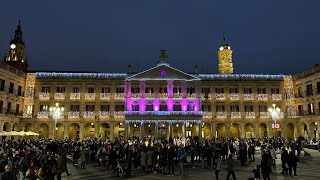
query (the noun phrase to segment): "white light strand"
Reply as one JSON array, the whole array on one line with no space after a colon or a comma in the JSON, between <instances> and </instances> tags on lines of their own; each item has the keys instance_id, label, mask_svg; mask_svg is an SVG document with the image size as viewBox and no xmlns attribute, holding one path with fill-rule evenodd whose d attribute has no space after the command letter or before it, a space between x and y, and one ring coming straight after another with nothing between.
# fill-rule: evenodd
<instances>
[{"instance_id":1,"label":"white light strand","mask_svg":"<svg viewBox=\"0 0 320 180\"><path fill-rule=\"evenodd\" d=\"M137 124L152 123L166 123L170 124L183 123L187 122L190 123L201 123L201 120L127 120L124 122L131 124Z\"/></svg>"},{"instance_id":2,"label":"white light strand","mask_svg":"<svg viewBox=\"0 0 320 180\"><path fill-rule=\"evenodd\" d=\"M215 80L213 79L220 80L283 80L285 76L281 74L277 75L273 75L255 74L199 74L198 77L202 80Z\"/></svg>"},{"instance_id":3,"label":"white light strand","mask_svg":"<svg viewBox=\"0 0 320 180\"><path fill-rule=\"evenodd\" d=\"M122 79L124 80L127 76L127 74L125 73L72 73L52 72L36 72L36 78L75 78L80 79L85 78L104 79Z\"/></svg>"}]
</instances>

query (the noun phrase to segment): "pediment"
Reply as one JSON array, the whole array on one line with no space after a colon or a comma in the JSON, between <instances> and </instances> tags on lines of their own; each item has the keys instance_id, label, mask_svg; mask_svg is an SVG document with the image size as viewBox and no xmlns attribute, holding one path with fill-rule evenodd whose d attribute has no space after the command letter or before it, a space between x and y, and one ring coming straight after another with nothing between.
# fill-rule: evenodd
<instances>
[{"instance_id":1,"label":"pediment","mask_svg":"<svg viewBox=\"0 0 320 180\"><path fill-rule=\"evenodd\" d=\"M181 71L170 66L165 64L163 64L155 67L142 72L131 76L126 79L129 80L183 80L188 81L201 80L196 76L192 75Z\"/></svg>"}]
</instances>

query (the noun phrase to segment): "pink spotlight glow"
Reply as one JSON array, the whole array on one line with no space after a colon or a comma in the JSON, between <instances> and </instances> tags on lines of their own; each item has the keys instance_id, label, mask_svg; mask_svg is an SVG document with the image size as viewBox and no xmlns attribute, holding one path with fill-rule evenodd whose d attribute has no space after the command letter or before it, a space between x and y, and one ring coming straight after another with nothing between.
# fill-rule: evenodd
<instances>
[{"instance_id":1,"label":"pink spotlight glow","mask_svg":"<svg viewBox=\"0 0 320 180\"><path fill-rule=\"evenodd\" d=\"M145 111L146 109L146 103L145 98L140 98L139 105L139 111Z\"/></svg>"},{"instance_id":2,"label":"pink spotlight glow","mask_svg":"<svg viewBox=\"0 0 320 180\"><path fill-rule=\"evenodd\" d=\"M160 103L159 99L157 98L155 98L153 103L154 111L159 111Z\"/></svg>"},{"instance_id":3,"label":"pink spotlight glow","mask_svg":"<svg viewBox=\"0 0 320 180\"><path fill-rule=\"evenodd\" d=\"M126 98L126 101L127 111L132 111L132 103L130 98Z\"/></svg>"},{"instance_id":4,"label":"pink spotlight glow","mask_svg":"<svg viewBox=\"0 0 320 180\"><path fill-rule=\"evenodd\" d=\"M182 110L185 111L187 110L187 104L188 106L186 98L182 98L181 102Z\"/></svg>"},{"instance_id":5,"label":"pink spotlight glow","mask_svg":"<svg viewBox=\"0 0 320 180\"><path fill-rule=\"evenodd\" d=\"M167 101L167 107L168 111L173 111L173 107L174 101L173 103L173 98L168 98Z\"/></svg>"}]
</instances>

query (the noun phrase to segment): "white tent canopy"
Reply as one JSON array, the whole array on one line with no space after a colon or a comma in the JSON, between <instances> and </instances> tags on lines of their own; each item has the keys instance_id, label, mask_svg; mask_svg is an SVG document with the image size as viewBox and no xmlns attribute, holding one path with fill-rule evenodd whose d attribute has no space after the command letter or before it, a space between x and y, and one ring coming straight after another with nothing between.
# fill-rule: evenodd
<instances>
[{"instance_id":1,"label":"white tent canopy","mask_svg":"<svg viewBox=\"0 0 320 180\"><path fill-rule=\"evenodd\" d=\"M0 136L39 136L39 134L34 132L28 131L29 132L22 131L18 132L16 131L12 131L8 132L2 131L1 133L0 131Z\"/></svg>"}]
</instances>

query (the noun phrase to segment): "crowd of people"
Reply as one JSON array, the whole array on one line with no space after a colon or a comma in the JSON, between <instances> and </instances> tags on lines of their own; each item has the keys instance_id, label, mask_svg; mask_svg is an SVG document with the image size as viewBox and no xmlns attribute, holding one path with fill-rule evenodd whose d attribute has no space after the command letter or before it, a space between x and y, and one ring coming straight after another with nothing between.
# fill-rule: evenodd
<instances>
[{"instance_id":1,"label":"crowd of people","mask_svg":"<svg viewBox=\"0 0 320 180\"><path fill-rule=\"evenodd\" d=\"M162 138L153 139L149 138L138 139L133 137L127 140L115 139L111 141L97 138L87 138L82 141L63 139L65 140L45 139L33 139L27 140L23 139L15 140L0 141L0 157L1 163L0 168L2 180L21 179L34 180L38 179L45 180L61 179L61 174L72 175L68 172L67 163L68 157L72 157L73 165L83 169L86 168L86 162L95 163L98 168L103 168L108 171L112 171L116 176L131 176L132 171L138 170L142 173L157 173L168 176L180 175L184 175L186 167L194 168L196 163L201 167L214 170L216 179L219 179L219 173L222 169L222 164L225 164L227 168L227 180L231 176L236 180L236 174L234 167L237 158L242 166L247 166L249 161L255 161L256 146L261 148L261 162L253 162L256 164L253 170L253 178L260 179L260 173L264 179L270 179L270 175L276 167L275 159L277 158L277 153L281 153L282 170L281 174L288 175L297 175L297 163L305 141L302 137L296 140L278 138L262 139L238 139L234 138L226 140L222 139L218 140L208 138L202 142L196 137L192 138L169 138L169 140ZM178 171L174 170L178 167Z\"/></svg>"}]
</instances>

